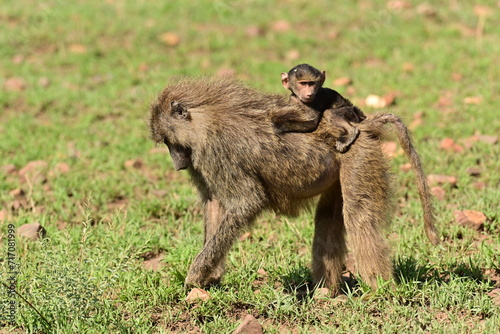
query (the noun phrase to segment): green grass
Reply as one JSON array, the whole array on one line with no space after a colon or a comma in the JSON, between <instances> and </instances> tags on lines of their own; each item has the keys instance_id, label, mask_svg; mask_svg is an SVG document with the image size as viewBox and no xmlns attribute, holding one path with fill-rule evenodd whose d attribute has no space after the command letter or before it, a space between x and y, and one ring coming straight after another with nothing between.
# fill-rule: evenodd
<instances>
[{"instance_id":1,"label":"green grass","mask_svg":"<svg viewBox=\"0 0 500 334\"><path fill-rule=\"evenodd\" d=\"M268 333L382 332L387 333L495 333L500 327L500 306L487 293L500 286L500 159L500 146L475 141L469 149L462 141L476 134L499 136L500 26L500 8L495 0L479 2L490 9L482 31L473 4L465 1L446 1L434 6L434 15L421 14L420 2L409 0L410 8L397 10L387 6L387 1L369 0L343 4L326 1L84 1L5 1L0 9L0 166L15 165L15 173L0 172L0 280L7 283L8 226L39 222L47 229L47 238L35 242L16 237L16 261L20 263L16 289L29 303L17 297L16 324L0 324L1 333L155 333L182 332L227 333L235 330L244 314L253 314ZM268 213L258 219L250 237L236 244L228 257L227 272L221 285L210 289L211 300L189 305L182 283L190 263L202 245L202 219L195 192L185 172L174 172L167 150L149 142L146 122L148 105L172 76L181 74L198 75L230 70L262 91L283 92L278 74L303 61L327 71L327 86L332 87L334 78L350 76L353 88L333 87L360 106L367 95L398 92L397 105L390 109L411 123L416 113L423 112L423 123L412 131L427 173L457 176L456 188L444 184L445 199L436 203L443 245L432 247L423 234L421 209L412 175L398 168L408 161L401 155L393 159L398 207L388 231L395 271L395 284L372 291L362 283L345 287L345 298L322 298L309 295L311 276L309 269L313 225L311 212L294 220ZM483 231L477 232L454 223L454 210L481 210L488 218ZM42 179L21 180L18 171L35 159L47 162ZM164 255L161 271L145 270L143 260L160 253ZM439 143L447 136L463 146L463 153L440 150ZM168 46L160 36L171 31L181 38L178 46ZM25 90L10 90L5 86L12 77L24 79ZM272 27L281 19L290 22L290 29L281 32ZM478 165L483 171L477 178L469 175L466 169ZM481 97L481 104L465 104L464 97ZM140 168L125 167L126 161L140 158ZM0 288L2 308L8 298L6 288ZM258 27L262 34L251 37L246 30ZM70 172L62 173L57 164L66 162ZM24 196L14 197L11 190L24 189ZM486 188L479 190L473 184L484 181ZM449 102L442 107L437 102L444 96ZM268 276L257 274L263 268ZM375 111L363 106L367 114Z\"/></svg>"}]
</instances>

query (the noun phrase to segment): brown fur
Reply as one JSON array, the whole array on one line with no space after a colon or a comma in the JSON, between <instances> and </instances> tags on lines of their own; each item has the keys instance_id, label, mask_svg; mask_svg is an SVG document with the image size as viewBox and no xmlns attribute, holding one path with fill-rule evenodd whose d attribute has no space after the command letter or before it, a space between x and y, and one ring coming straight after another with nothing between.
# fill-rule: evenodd
<instances>
[{"instance_id":1,"label":"brown fur","mask_svg":"<svg viewBox=\"0 0 500 334\"><path fill-rule=\"evenodd\" d=\"M363 112L349 101L343 97L337 92L331 89L322 87L326 77L326 74L307 64L300 64L291 69L288 73L282 73L282 82L283 86L292 92L291 100L301 106L300 112L291 112L287 109L278 109L272 116L272 121L280 133L293 132L311 132L316 129L324 112L330 113L330 129L337 139L335 143L335 146L339 152L345 152L356 139L359 134L359 129L351 124L360 122L366 118Z\"/></svg>"},{"instance_id":2,"label":"brown fur","mask_svg":"<svg viewBox=\"0 0 500 334\"><path fill-rule=\"evenodd\" d=\"M298 106L282 96L263 94L230 79L212 78L185 78L171 83L151 106L150 127L153 141L167 143L176 169L187 169L200 193L205 210L205 238L203 250L194 259L186 278L186 285L204 286L219 282L224 272L224 259L241 230L250 225L261 211L267 209L293 216L312 204L315 197L321 194L316 210L313 249L313 276L316 283L322 283L336 291L338 291L346 248L345 233L356 257L360 274L371 286L376 286L376 278L390 279L392 274L388 248L381 232L389 218L390 190L388 163L381 152L380 139L383 124L395 121L391 116L378 115L359 124L360 134L347 153L341 155L331 146L336 139L329 129L329 116L323 117L316 131L308 133L277 133L271 122L271 115L277 110L285 108L299 112Z\"/></svg>"}]
</instances>

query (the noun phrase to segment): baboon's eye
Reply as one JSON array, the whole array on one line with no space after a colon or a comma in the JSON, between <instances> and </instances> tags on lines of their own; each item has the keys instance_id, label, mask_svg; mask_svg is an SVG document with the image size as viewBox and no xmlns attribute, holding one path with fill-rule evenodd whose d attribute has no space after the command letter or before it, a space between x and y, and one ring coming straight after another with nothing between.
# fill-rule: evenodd
<instances>
[{"instance_id":1,"label":"baboon's eye","mask_svg":"<svg viewBox=\"0 0 500 334\"><path fill-rule=\"evenodd\" d=\"M171 107L172 115L180 119L184 119L188 118L189 114L187 108L180 103L176 101L172 101L171 103Z\"/></svg>"}]
</instances>

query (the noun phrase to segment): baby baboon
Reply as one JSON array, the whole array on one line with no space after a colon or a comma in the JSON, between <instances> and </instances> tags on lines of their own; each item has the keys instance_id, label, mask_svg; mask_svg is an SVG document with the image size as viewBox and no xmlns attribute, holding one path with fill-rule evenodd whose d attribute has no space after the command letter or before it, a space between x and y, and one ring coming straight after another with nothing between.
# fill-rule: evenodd
<instances>
[{"instance_id":1,"label":"baby baboon","mask_svg":"<svg viewBox=\"0 0 500 334\"><path fill-rule=\"evenodd\" d=\"M369 117L359 124L359 136L346 153L342 154L335 150L329 141L332 113L326 113L315 132L277 134L269 116L275 111L284 108L294 109L299 114L301 107L281 96L263 94L229 78L185 78L174 82L165 88L151 107L150 128L153 141L167 144L176 170L187 169L200 194L204 206L205 234L204 247L193 261L185 281L186 286L206 286L220 281L223 274L225 257L241 230L251 224L262 210L269 209L292 216L314 203L313 198L320 195L315 214L315 232L313 246L313 275L315 283L321 283L338 292L346 248L345 234L350 239L361 276L370 285L376 287L377 276L387 280L391 278L392 273L387 244L382 235L382 230L389 218L390 186L387 160L381 152L380 138L383 124L389 122L404 126L396 116L386 114ZM425 225L426 232L433 242L438 241L433 222L432 208L426 183L417 155L413 154L412 162L423 188L419 188L428 220ZM415 153L406 132L397 129L405 147Z\"/></svg>"},{"instance_id":2,"label":"baby baboon","mask_svg":"<svg viewBox=\"0 0 500 334\"><path fill-rule=\"evenodd\" d=\"M338 151L345 152L356 139L359 134L359 130L350 123L358 123L366 118L362 111L351 103L348 99L343 98L339 93L331 89L322 87L326 77L326 72L322 72L310 65L306 64L300 64L291 69L288 73L282 73L281 76L283 86L292 92L291 99L301 106L301 112L297 113L284 109L279 110L273 116L273 122L277 128L281 133L290 132L311 132L316 129L324 112L328 112L333 114L331 125L332 134L337 138L335 145Z\"/></svg>"}]
</instances>

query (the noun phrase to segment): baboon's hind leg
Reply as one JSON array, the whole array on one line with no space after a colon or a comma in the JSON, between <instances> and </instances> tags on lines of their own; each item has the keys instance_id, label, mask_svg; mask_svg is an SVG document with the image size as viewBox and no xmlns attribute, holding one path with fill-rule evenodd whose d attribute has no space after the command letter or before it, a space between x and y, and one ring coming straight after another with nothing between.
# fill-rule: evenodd
<instances>
[{"instance_id":1,"label":"baboon's hind leg","mask_svg":"<svg viewBox=\"0 0 500 334\"><path fill-rule=\"evenodd\" d=\"M312 263L312 272L315 284L323 285L331 289L333 294L336 295L340 289L341 277L346 250L344 223L342 215L342 198L340 188L340 183L337 182L333 187L321 195L316 211L315 220L315 228L313 244Z\"/></svg>"},{"instance_id":2,"label":"baboon's hind leg","mask_svg":"<svg viewBox=\"0 0 500 334\"><path fill-rule=\"evenodd\" d=\"M343 201L343 211L345 224L349 245L353 252L356 262L357 271L365 282L374 288L377 288L377 277L387 280L392 279L392 266L389 255L389 248L383 234L383 230L387 223L391 207L390 202L390 180L388 172L387 162L380 149L380 144L378 140L372 140L366 137L366 133L362 132L355 145L347 152L341 156L340 178L342 187Z\"/></svg>"}]
</instances>

